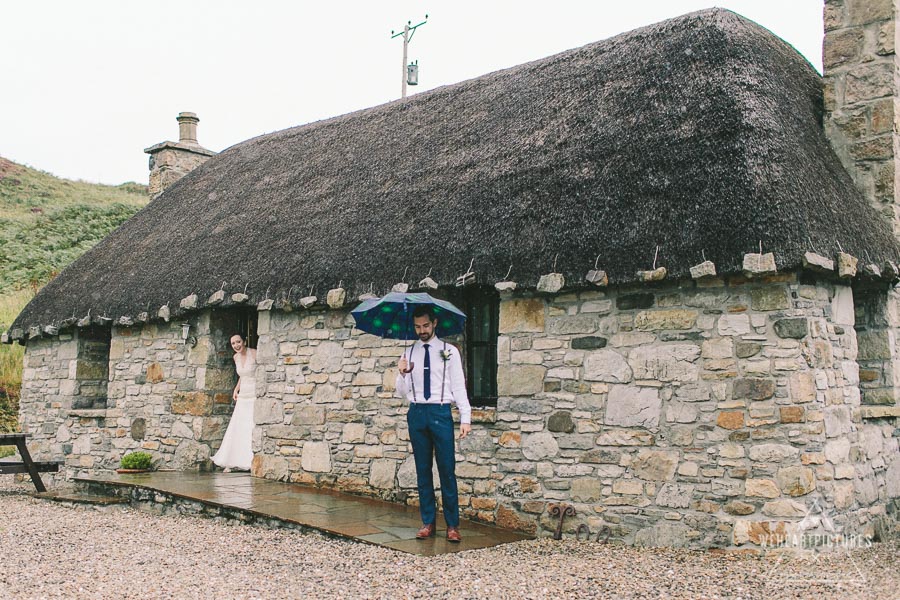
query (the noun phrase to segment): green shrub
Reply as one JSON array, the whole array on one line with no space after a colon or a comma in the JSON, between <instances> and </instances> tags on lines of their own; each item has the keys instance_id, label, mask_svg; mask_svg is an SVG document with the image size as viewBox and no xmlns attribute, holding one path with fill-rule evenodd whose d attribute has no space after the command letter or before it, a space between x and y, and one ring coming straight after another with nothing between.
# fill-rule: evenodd
<instances>
[{"instance_id":1,"label":"green shrub","mask_svg":"<svg viewBox=\"0 0 900 600\"><path fill-rule=\"evenodd\" d=\"M120 465L124 469L150 469L152 462L152 456L148 453L138 451L140 452L133 452L122 457Z\"/></svg>"}]
</instances>

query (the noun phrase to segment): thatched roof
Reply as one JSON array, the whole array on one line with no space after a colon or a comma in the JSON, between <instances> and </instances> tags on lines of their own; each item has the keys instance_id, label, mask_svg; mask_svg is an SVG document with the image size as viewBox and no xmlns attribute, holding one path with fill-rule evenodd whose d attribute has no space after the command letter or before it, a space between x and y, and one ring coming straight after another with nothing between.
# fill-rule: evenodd
<instances>
[{"instance_id":1,"label":"thatched roof","mask_svg":"<svg viewBox=\"0 0 900 600\"><path fill-rule=\"evenodd\" d=\"M222 152L183 178L50 283L19 316L16 327L57 322L74 314L136 315L197 292L201 303L224 284L228 294L247 288L252 300L306 296L312 286L319 297L342 281L350 299L371 287L380 295L403 277L414 284L428 273L441 284L450 284L473 263L479 281L494 284L507 274L522 287L531 287L555 265L570 284L582 285L597 256L613 284L635 282L636 271L650 268L658 245L657 265L667 267L670 279L686 277L703 253L725 274L740 271L743 254L759 250L775 253L780 270L797 268L806 250L832 256L838 248L880 264L898 257L898 248L888 227L857 191L823 135L822 80L804 58L769 31L729 11L714 9L690 14L540 60L347 115L254 138Z\"/></svg>"}]
</instances>

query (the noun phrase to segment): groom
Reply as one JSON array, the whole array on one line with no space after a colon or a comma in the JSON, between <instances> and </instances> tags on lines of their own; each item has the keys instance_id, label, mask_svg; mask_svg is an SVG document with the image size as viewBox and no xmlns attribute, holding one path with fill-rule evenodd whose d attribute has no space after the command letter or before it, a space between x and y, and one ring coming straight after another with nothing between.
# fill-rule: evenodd
<instances>
[{"instance_id":1,"label":"groom","mask_svg":"<svg viewBox=\"0 0 900 600\"><path fill-rule=\"evenodd\" d=\"M432 465L436 458L441 487L443 514L447 527L447 540L460 543L458 494L455 470L454 427L451 411L451 402L456 404L460 414L460 438L466 437L471 431L471 413L459 351L453 346L438 339L435 334L437 320L430 305L418 305L413 312L413 322L418 339L398 362L399 373L396 384L397 392L410 401L407 419L410 438L413 448L421 515L423 526L416 535L419 540L435 536L436 507Z\"/></svg>"}]
</instances>

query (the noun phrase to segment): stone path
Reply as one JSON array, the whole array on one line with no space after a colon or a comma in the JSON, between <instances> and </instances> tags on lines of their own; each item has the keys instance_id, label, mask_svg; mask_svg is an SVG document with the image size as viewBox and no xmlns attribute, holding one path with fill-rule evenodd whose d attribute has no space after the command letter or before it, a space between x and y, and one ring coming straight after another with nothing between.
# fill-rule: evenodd
<instances>
[{"instance_id":1,"label":"stone path","mask_svg":"<svg viewBox=\"0 0 900 600\"><path fill-rule=\"evenodd\" d=\"M417 540L414 535L421 526L418 508L294 484L279 482L253 477L245 473L150 472L139 474L111 474L77 478L75 482L93 489L116 487L129 487L151 490L174 497L197 501L210 506L230 509L256 516L270 518L409 553L429 556L490 547L495 545L528 539L526 535L511 531L467 521L461 521L462 543L449 544L444 537L445 526L439 518L437 537L427 540Z\"/></svg>"}]
</instances>

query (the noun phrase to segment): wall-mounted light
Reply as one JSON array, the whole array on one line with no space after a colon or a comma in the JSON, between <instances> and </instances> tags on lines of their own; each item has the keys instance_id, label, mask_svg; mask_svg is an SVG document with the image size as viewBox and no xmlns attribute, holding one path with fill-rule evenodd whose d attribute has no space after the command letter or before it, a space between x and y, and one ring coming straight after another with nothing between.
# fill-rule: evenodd
<instances>
[{"instance_id":1,"label":"wall-mounted light","mask_svg":"<svg viewBox=\"0 0 900 600\"><path fill-rule=\"evenodd\" d=\"M190 335L191 324L188 322L183 322L182 325L182 338L185 344L195 347L197 343L197 337Z\"/></svg>"}]
</instances>

